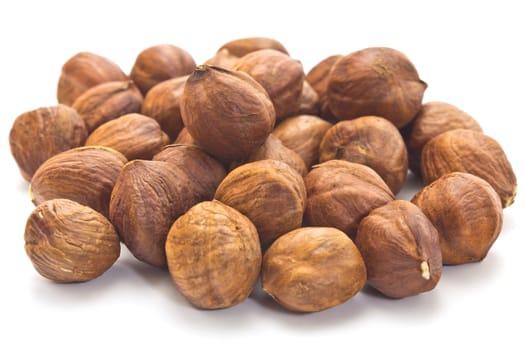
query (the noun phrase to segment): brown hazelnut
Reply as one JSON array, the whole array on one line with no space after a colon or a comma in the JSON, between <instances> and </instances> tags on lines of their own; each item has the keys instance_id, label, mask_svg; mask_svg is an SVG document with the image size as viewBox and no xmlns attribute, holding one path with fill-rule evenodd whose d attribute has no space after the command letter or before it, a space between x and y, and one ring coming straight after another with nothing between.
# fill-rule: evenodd
<instances>
[{"instance_id":1,"label":"brown hazelnut","mask_svg":"<svg viewBox=\"0 0 525 350\"><path fill-rule=\"evenodd\" d=\"M322 118L331 122L336 122L338 119L333 114L328 106L327 91L330 71L332 67L343 55L333 55L324 59L315 65L306 75L305 79L318 94L320 109L320 115Z\"/></svg>"},{"instance_id":2,"label":"brown hazelnut","mask_svg":"<svg viewBox=\"0 0 525 350\"><path fill-rule=\"evenodd\" d=\"M231 54L227 49L223 49L219 51L214 55L214 56L204 62L207 65L220 67L226 69L233 69L233 68L238 61L239 57Z\"/></svg>"},{"instance_id":3,"label":"brown hazelnut","mask_svg":"<svg viewBox=\"0 0 525 350\"><path fill-rule=\"evenodd\" d=\"M276 137L288 148L294 151L300 155L308 169L319 162L319 147L325 132L333 125L328 122L318 117L309 115L300 115L283 120L271 133Z\"/></svg>"},{"instance_id":4,"label":"brown hazelnut","mask_svg":"<svg viewBox=\"0 0 525 350\"><path fill-rule=\"evenodd\" d=\"M294 170L283 162L268 159L245 164L231 171L220 184L215 194L215 198L223 203L236 209L251 220L257 229L263 249L269 246L276 238L285 233L301 226L306 200L306 191L302 177Z\"/></svg>"},{"instance_id":5,"label":"brown hazelnut","mask_svg":"<svg viewBox=\"0 0 525 350\"><path fill-rule=\"evenodd\" d=\"M57 98L59 103L71 106L78 97L90 88L105 82L114 81L125 81L129 79L115 63L104 57L88 52L80 52L72 57L63 65L57 88Z\"/></svg>"},{"instance_id":6,"label":"brown hazelnut","mask_svg":"<svg viewBox=\"0 0 525 350\"><path fill-rule=\"evenodd\" d=\"M469 173L478 176L486 181L493 187L500 197L504 208L510 206L514 201L517 190L517 181L511 165L499 143L494 139L477 131L461 129L456 129L445 132L433 138L424 146L422 154L422 173L425 184L429 184L445 174L457 171Z\"/></svg>"},{"instance_id":7,"label":"brown hazelnut","mask_svg":"<svg viewBox=\"0 0 525 350\"><path fill-rule=\"evenodd\" d=\"M262 145L274 127L275 119L275 112L272 103L263 87L247 74L210 66L199 66L187 80L180 103L183 122L194 140L210 154L224 161L242 160L249 156L253 151Z\"/></svg>"},{"instance_id":8,"label":"brown hazelnut","mask_svg":"<svg viewBox=\"0 0 525 350\"><path fill-rule=\"evenodd\" d=\"M338 160L331 160L314 166L304 179L307 192L307 199L304 218L307 225L312 226L325 226L334 227L343 231L353 239L360 221L373 209L384 205L394 199L392 192L378 174L370 168L361 164Z\"/></svg>"},{"instance_id":9,"label":"brown hazelnut","mask_svg":"<svg viewBox=\"0 0 525 350\"><path fill-rule=\"evenodd\" d=\"M197 145L197 143L196 142L188 131L186 127L184 127L179 133L173 143L176 144L180 144Z\"/></svg>"},{"instance_id":10,"label":"brown hazelnut","mask_svg":"<svg viewBox=\"0 0 525 350\"><path fill-rule=\"evenodd\" d=\"M139 159L150 159L166 145L169 143L169 137L161 129L159 124L152 118L136 113L131 113L110 121L100 126L90 134L86 141L86 146L93 146L98 145L112 148L123 154L128 160Z\"/></svg>"},{"instance_id":11,"label":"brown hazelnut","mask_svg":"<svg viewBox=\"0 0 525 350\"><path fill-rule=\"evenodd\" d=\"M500 198L491 186L484 180L474 175L458 172L454 172L443 176L429 185L416 194L412 202L417 205L430 220L438 231L443 263L448 264L459 264L480 261L486 256L490 248L498 236L502 228L503 212Z\"/></svg>"},{"instance_id":12,"label":"brown hazelnut","mask_svg":"<svg viewBox=\"0 0 525 350\"><path fill-rule=\"evenodd\" d=\"M205 309L214 309L230 307L240 303L247 298L253 289L258 278L261 265L262 256L256 229L250 220L236 210L216 201L206 201L196 205L174 222L169 231L166 243L166 252L169 270L174 283L189 302L197 307Z\"/></svg>"},{"instance_id":13,"label":"brown hazelnut","mask_svg":"<svg viewBox=\"0 0 525 350\"><path fill-rule=\"evenodd\" d=\"M406 147L399 130L389 121L381 117L367 116L352 120L342 121L334 125L326 132L320 145L320 163L333 159L340 159L369 166L379 174L395 195L400 191L406 179L408 166L408 159Z\"/></svg>"},{"instance_id":14,"label":"brown hazelnut","mask_svg":"<svg viewBox=\"0 0 525 350\"><path fill-rule=\"evenodd\" d=\"M37 206L28 218L25 230L25 249L27 254L36 270L44 277L57 282L81 282L91 280L101 275L110 268L120 255L120 243L119 238L113 226L103 215L88 207L67 199L54 199L44 202Z\"/></svg>"},{"instance_id":15,"label":"brown hazelnut","mask_svg":"<svg viewBox=\"0 0 525 350\"><path fill-rule=\"evenodd\" d=\"M166 44L149 47L139 53L131 70L130 77L136 84L144 95L155 85L165 80L190 74L195 68L195 62L190 54L177 46Z\"/></svg>"},{"instance_id":16,"label":"brown hazelnut","mask_svg":"<svg viewBox=\"0 0 525 350\"><path fill-rule=\"evenodd\" d=\"M293 114L299 109L304 79L304 73L302 63L283 53L272 49L257 50L242 57L233 68L234 70L246 72L262 85L267 92L275 108L276 119L280 120Z\"/></svg>"},{"instance_id":17,"label":"brown hazelnut","mask_svg":"<svg viewBox=\"0 0 525 350\"><path fill-rule=\"evenodd\" d=\"M58 198L66 198L90 207L108 217L110 195L121 169L127 161L122 154L110 148L98 146L87 146L72 149L53 156L44 162L35 173L30 183L30 195L34 204L38 205L47 200Z\"/></svg>"},{"instance_id":18,"label":"brown hazelnut","mask_svg":"<svg viewBox=\"0 0 525 350\"><path fill-rule=\"evenodd\" d=\"M386 296L393 298L401 298L414 295L434 289L441 277L442 261L438 233L430 221L419 208L410 202L402 200L395 200L370 212L360 223L355 242L365 262L368 278L368 284Z\"/></svg>"},{"instance_id":19,"label":"brown hazelnut","mask_svg":"<svg viewBox=\"0 0 525 350\"><path fill-rule=\"evenodd\" d=\"M381 116L391 121L396 127L400 128L409 123L420 109L424 91L428 85L420 79L417 71L414 66L404 54L393 49L381 47L360 50L343 57L334 64L330 72L327 93L329 108L339 120L353 119L365 115L372 115Z\"/></svg>"},{"instance_id":20,"label":"brown hazelnut","mask_svg":"<svg viewBox=\"0 0 525 350\"><path fill-rule=\"evenodd\" d=\"M143 98L140 92L132 81L113 81L99 84L87 90L75 100L72 106L80 115L86 124L89 134L102 124L126 114L140 112Z\"/></svg>"},{"instance_id":21,"label":"brown hazelnut","mask_svg":"<svg viewBox=\"0 0 525 350\"><path fill-rule=\"evenodd\" d=\"M288 54L287 50L280 42L276 40L271 38L261 37L249 37L245 38L240 38L229 42L223 45L219 48L218 52L223 52L226 50L231 55L238 57L242 57L252 52L265 49L271 49L279 51L285 54Z\"/></svg>"},{"instance_id":22,"label":"brown hazelnut","mask_svg":"<svg viewBox=\"0 0 525 350\"><path fill-rule=\"evenodd\" d=\"M182 120L180 109L180 101L188 75L164 81L156 85L146 94L142 108L141 113L155 119L160 125L163 131L173 140L176 138L184 126Z\"/></svg>"},{"instance_id":23,"label":"brown hazelnut","mask_svg":"<svg viewBox=\"0 0 525 350\"><path fill-rule=\"evenodd\" d=\"M305 79L299 101L299 109L293 114L299 115L304 114L315 115L319 115L319 110L320 106L319 101L319 97L317 93Z\"/></svg>"},{"instance_id":24,"label":"brown hazelnut","mask_svg":"<svg viewBox=\"0 0 525 350\"><path fill-rule=\"evenodd\" d=\"M417 174L420 174L421 160L421 153L424 146L430 139L444 132L455 129L468 129L482 132L482 128L474 118L451 104L436 101L423 104L413 121L408 126L408 134L406 138L406 142L409 158L409 166L411 170Z\"/></svg>"},{"instance_id":25,"label":"brown hazelnut","mask_svg":"<svg viewBox=\"0 0 525 350\"><path fill-rule=\"evenodd\" d=\"M30 181L33 175L40 165L49 158L63 151L83 145L88 134L84 122L74 109L65 105L58 105L49 107L36 109L22 114L16 118L10 131L9 137L9 141L11 152L24 179Z\"/></svg>"},{"instance_id":26,"label":"brown hazelnut","mask_svg":"<svg viewBox=\"0 0 525 350\"><path fill-rule=\"evenodd\" d=\"M261 273L262 281L262 287L274 300L287 309L303 312L314 312L323 310L343 303L351 298L363 288L366 282L366 268L360 253L352 241L342 231L328 227L303 227L287 233L279 238L268 250L264 255Z\"/></svg>"}]
</instances>

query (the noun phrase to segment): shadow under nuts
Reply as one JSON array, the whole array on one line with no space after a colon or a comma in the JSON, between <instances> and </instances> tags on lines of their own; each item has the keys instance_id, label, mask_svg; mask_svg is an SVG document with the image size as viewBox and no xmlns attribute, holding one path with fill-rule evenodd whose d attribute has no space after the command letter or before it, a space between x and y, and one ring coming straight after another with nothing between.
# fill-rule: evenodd
<instances>
[{"instance_id":1,"label":"shadow under nuts","mask_svg":"<svg viewBox=\"0 0 525 350\"><path fill-rule=\"evenodd\" d=\"M360 222L355 242L364 259L367 270L369 284L383 294L392 298L401 298L414 295L431 290L436 286L441 276L442 266L442 257L439 245L438 233L430 221L419 208L410 202L401 200L395 200L379 208L375 209Z\"/></svg>"},{"instance_id":2,"label":"shadow under nuts","mask_svg":"<svg viewBox=\"0 0 525 350\"><path fill-rule=\"evenodd\" d=\"M88 207L67 199L54 199L44 202L35 208L28 219L25 230L25 250L36 270L44 277L57 282L80 282L92 280L102 274L111 267L120 255L120 240L113 226L103 215Z\"/></svg>"},{"instance_id":3,"label":"shadow under nuts","mask_svg":"<svg viewBox=\"0 0 525 350\"><path fill-rule=\"evenodd\" d=\"M173 224L169 231L166 243L166 253L169 271L175 284L188 301L197 307L205 309L215 309L229 307L240 303L246 299L253 289L259 275L262 258L257 232L250 220L236 210L217 201L199 203L178 219Z\"/></svg>"},{"instance_id":4,"label":"shadow under nuts","mask_svg":"<svg viewBox=\"0 0 525 350\"><path fill-rule=\"evenodd\" d=\"M459 264L480 261L484 258L501 231L503 218L503 212L500 198L491 186L484 180L474 175L463 173L455 172L443 176L426 187L416 194L412 202L418 206L438 230L443 262L445 264Z\"/></svg>"},{"instance_id":5,"label":"shadow under nuts","mask_svg":"<svg viewBox=\"0 0 525 350\"><path fill-rule=\"evenodd\" d=\"M262 287L274 300L284 307L293 311L308 312L320 311L343 303L351 298L363 288L366 282L366 268L360 253L352 241L342 231L328 227L303 227L285 234L275 241L264 255L261 273Z\"/></svg>"}]
</instances>

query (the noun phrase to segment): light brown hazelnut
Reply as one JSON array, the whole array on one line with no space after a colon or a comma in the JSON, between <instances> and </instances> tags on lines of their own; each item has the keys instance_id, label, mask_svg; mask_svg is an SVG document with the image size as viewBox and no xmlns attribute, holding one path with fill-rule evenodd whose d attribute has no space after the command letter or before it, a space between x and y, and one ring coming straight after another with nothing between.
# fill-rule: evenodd
<instances>
[{"instance_id":1,"label":"light brown hazelnut","mask_svg":"<svg viewBox=\"0 0 525 350\"><path fill-rule=\"evenodd\" d=\"M334 123L338 121L338 120L330 110L327 97L327 91L330 71L332 67L343 55L333 55L324 59L315 65L306 75L305 79L318 94L320 109L320 116L324 119Z\"/></svg>"},{"instance_id":2,"label":"light brown hazelnut","mask_svg":"<svg viewBox=\"0 0 525 350\"><path fill-rule=\"evenodd\" d=\"M336 62L330 71L327 92L328 104L330 109L337 118L341 120L353 119L365 115L374 115L383 117L391 121L396 127L401 128L412 120L421 107L421 103L427 84L420 79L417 71L414 66L404 54L394 49L381 47L376 47L360 50L345 56Z\"/></svg>"},{"instance_id":3,"label":"light brown hazelnut","mask_svg":"<svg viewBox=\"0 0 525 350\"><path fill-rule=\"evenodd\" d=\"M173 223L169 231L166 243L166 253L170 274L175 284L187 300L196 307L207 309L214 309L230 307L240 303L246 299L253 289L258 278L261 265L262 256L256 229L250 220L236 210L218 201L198 203Z\"/></svg>"},{"instance_id":4,"label":"light brown hazelnut","mask_svg":"<svg viewBox=\"0 0 525 350\"><path fill-rule=\"evenodd\" d=\"M99 84L87 90L76 99L72 106L80 115L86 124L89 134L102 124L126 114L140 112L143 101L143 97L132 81L113 81Z\"/></svg>"},{"instance_id":5,"label":"light brown hazelnut","mask_svg":"<svg viewBox=\"0 0 525 350\"><path fill-rule=\"evenodd\" d=\"M204 62L207 65L220 67L226 69L233 69L233 68L238 61L239 57L231 54L227 49L223 49L219 51L214 55L214 56Z\"/></svg>"},{"instance_id":6,"label":"light brown hazelnut","mask_svg":"<svg viewBox=\"0 0 525 350\"><path fill-rule=\"evenodd\" d=\"M377 173L369 167L356 163L339 160L331 160L314 166L304 179L307 192L307 199L304 218L306 226L323 226L334 227L344 232L353 239L360 221L373 209L381 206L393 200L394 196L389 188Z\"/></svg>"},{"instance_id":7,"label":"light brown hazelnut","mask_svg":"<svg viewBox=\"0 0 525 350\"><path fill-rule=\"evenodd\" d=\"M72 57L63 65L57 88L57 98L59 103L71 106L78 97L90 88L105 82L114 81L126 81L129 79L115 63L104 57L88 52L80 52Z\"/></svg>"},{"instance_id":8,"label":"light brown hazelnut","mask_svg":"<svg viewBox=\"0 0 525 350\"><path fill-rule=\"evenodd\" d=\"M86 141L86 146L103 146L115 149L124 155L128 160L141 159L150 159L164 147L169 143L169 137L161 129L159 124L152 118L136 113L131 113L110 121L100 126L90 134Z\"/></svg>"},{"instance_id":9,"label":"light brown hazelnut","mask_svg":"<svg viewBox=\"0 0 525 350\"><path fill-rule=\"evenodd\" d=\"M67 199L60 198L46 201L37 206L28 218L24 234L26 252L37 272L44 277L57 282L82 282L91 280L101 275L110 268L120 255L120 240L113 226L103 215L88 207Z\"/></svg>"},{"instance_id":10,"label":"light brown hazelnut","mask_svg":"<svg viewBox=\"0 0 525 350\"><path fill-rule=\"evenodd\" d=\"M65 105L54 106L41 108L24 113L16 118L10 131L9 137L9 141L11 152L19 168L20 172L25 180L30 181L33 175L40 165L49 158L63 151L83 145L88 134L84 122L74 109Z\"/></svg>"},{"instance_id":11,"label":"light brown hazelnut","mask_svg":"<svg viewBox=\"0 0 525 350\"><path fill-rule=\"evenodd\" d=\"M406 179L408 167L408 159L406 147L399 130L390 122L382 117L365 116L356 119L340 122L331 127L325 134L320 145L320 162L335 159L340 159L369 166L379 174L395 195L400 191Z\"/></svg>"},{"instance_id":12,"label":"light brown hazelnut","mask_svg":"<svg viewBox=\"0 0 525 350\"><path fill-rule=\"evenodd\" d=\"M261 273L262 287L274 300L287 309L303 312L317 312L344 303L360 291L366 283L366 268L360 253L352 241L342 231L328 227L303 227L285 234L278 239L268 250L264 255Z\"/></svg>"},{"instance_id":13,"label":"light brown hazelnut","mask_svg":"<svg viewBox=\"0 0 525 350\"><path fill-rule=\"evenodd\" d=\"M304 114L315 115L319 115L320 109L319 97L317 93L305 79L303 86L299 102L299 109L293 114L300 115Z\"/></svg>"},{"instance_id":14,"label":"light brown hazelnut","mask_svg":"<svg viewBox=\"0 0 525 350\"><path fill-rule=\"evenodd\" d=\"M241 38L230 41L223 45L219 48L218 52L222 52L227 51L231 55L238 57L242 57L252 52L265 49L271 49L279 51L285 54L289 54L283 44L276 40L271 38L263 37L248 37L246 38Z\"/></svg>"},{"instance_id":15,"label":"light brown hazelnut","mask_svg":"<svg viewBox=\"0 0 525 350\"><path fill-rule=\"evenodd\" d=\"M495 139L474 130L457 129L445 132L433 138L424 146L422 156L422 173L425 184L429 184L444 175L456 171L469 173L478 176L488 182L498 194L502 202L503 208L510 206L514 201L517 191L517 180L512 168L501 146Z\"/></svg>"},{"instance_id":16,"label":"light brown hazelnut","mask_svg":"<svg viewBox=\"0 0 525 350\"><path fill-rule=\"evenodd\" d=\"M383 206L373 210L360 223L355 242L365 262L368 279L368 284L386 296L393 298L401 298L414 295L434 289L440 279L442 270L442 258L439 243L438 233L430 221L418 207L410 202L402 200L394 200Z\"/></svg>"},{"instance_id":17,"label":"light brown hazelnut","mask_svg":"<svg viewBox=\"0 0 525 350\"><path fill-rule=\"evenodd\" d=\"M184 127L179 133L173 143L176 144L180 144L197 145L197 143L196 142L188 131L186 127Z\"/></svg>"}]
</instances>

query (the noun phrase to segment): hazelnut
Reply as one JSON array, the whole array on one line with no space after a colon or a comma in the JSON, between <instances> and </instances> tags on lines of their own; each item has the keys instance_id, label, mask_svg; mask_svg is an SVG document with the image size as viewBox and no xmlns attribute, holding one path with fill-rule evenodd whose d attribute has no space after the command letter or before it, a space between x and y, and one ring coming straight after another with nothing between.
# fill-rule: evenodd
<instances>
[{"instance_id":1,"label":"hazelnut","mask_svg":"<svg viewBox=\"0 0 525 350\"><path fill-rule=\"evenodd\" d=\"M265 49L253 52L246 55L239 59L233 70L242 71L247 73L263 86L267 92L275 108L276 117L277 121L291 115L299 109L304 79L304 73L302 64L298 61L293 59L286 54L272 49Z\"/></svg>"},{"instance_id":2,"label":"hazelnut","mask_svg":"<svg viewBox=\"0 0 525 350\"><path fill-rule=\"evenodd\" d=\"M329 74L332 67L343 55L333 55L324 59L315 65L306 75L305 79L318 94L320 109L320 115L322 118L331 122L335 122L338 120L330 110L327 97L327 90L329 78Z\"/></svg>"},{"instance_id":3,"label":"hazelnut","mask_svg":"<svg viewBox=\"0 0 525 350\"><path fill-rule=\"evenodd\" d=\"M27 254L36 270L44 277L57 282L81 282L91 280L101 275L110 268L120 255L120 243L119 238L113 226L103 215L88 207L67 199L59 199L46 201L37 206L28 218L25 230L25 249Z\"/></svg>"},{"instance_id":4,"label":"hazelnut","mask_svg":"<svg viewBox=\"0 0 525 350\"><path fill-rule=\"evenodd\" d=\"M401 298L414 295L434 289L440 279L442 268L442 258L439 243L438 233L430 221L419 208L410 202L402 200L396 200L373 210L362 220L359 226L355 242L365 262L368 279L368 284L386 296L393 298Z\"/></svg>"},{"instance_id":5,"label":"hazelnut","mask_svg":"<svg viewBox=\"0 0 525 350\"><path fill-rule=\"evenodd\" d=\"M283 145L299 154L303 160L308 170L319 161L319 150L320 144L325 133L332 125L328 122L318 117L309 115L300 115L283 120L271 133L281 141Z\"/></svg>"},{"instance_id":6,"label":"hazelnut","mask_svg":"<svg viewBox=\"0 0 525 350\"><path fill-rule=\"evenodd\" d=\"M188 131L186 127L183 127L182 129L177 136L177 137L174 142L174 144L180 144L197 145L196 141L193 138Z\"/></svg>"},{"instance_id":7,"label":"hazelnut","mask_svg":"<svg viewBox=\"0 0 525 350\"><path fill-rule=\"evenodd\" d=\"M204 309L214 309L230 307L244 301L249 295L253 289L258 277L261 265L262 256L256 229L250 220L236 210L216 201L206 201L196 205L178 219L170 228L166 243L166 253L169 271L175 284L188 301L195 306Z\"/></svg>"},{"instance_id":8,"label":"hazelnut","mask_svg":"<svg viewBox=\"0 0 525 350\"><path fill-rule=\"evenodd\" d=\"M262 281L262 287L274 300L287 309L303 312L314 312L323 310L343 303L351 298L363 288L366 282L366 268L360 253L352 241L342 231L328 227L304 227L292 231L280 237L268 250L264 255L261 273Z\"/></svg>"},{"instance_id":9,"label":"hazelnut","mask_svg":"<svg viewBox=\"0 0 525 350\"><path fill-rule=\"evenodd\" d=\"M163 131L169 136L171 140L175 139L184 126L182 120L180 109L180 101L188 75L164 81L156 85L146 94L142 108L141 113L155 119L160 125Z\"/></svg>"},{"instance_id":10,"label":"hazelnut","mask_svg":"<svg viewBox=\"0 0 525 350\"><path fill-rule=\"evenodd\" d=\"M474 130L457 129L445 132L433 138L424 146L422 154L422 173L425 184L429 184L445 174L457 171L469 173L478 176L486 181L493 187L500 197L504 208L510 206L514 201L517 190L517 183L515 174L500 144L492 138Z\"/></svg>"},{"instance_id":11,"label":"hazelnut","mask_svg":"<svg viewBox=\"0 0 525 350\"><path fill-rule=\"evenodd\" d=\"M78 97L90 88L105 82L114 81L125 81L129 79L115 63L104 57L88 52L80 52L72 57L63 65L57 88L57 98L59 103L71 106Z\"/></svg>"},{"instance_id":12,"label":"hazelnut","mask_svg":"<svg viewBox=\"0 0 525 350\"><path fill-rule=\"evenodd\" d=\"M406 179L408 166L408 159L406 147L399 130L389 121L381 117L365 116L353 120L341 121L330 128L325 134L320 145L320 163L333 159L340 159L369 166L379 174L395 195L400 191Z\"/></svg>"},{"instance_id":13,"label":"hazelnut","mask_svg":"<svg viewBox=\"0 0 525 350\"><path fill-rule=\"evenodd\" d=\"M35 173L30 183L30 195L34 204L38 205L47 200L58 198L66 198L88 206L101 213L107 217L111 192L121 169L127 161L122 154L110 148L95 146L87 146L72 149L53 156L44 162Z\"/></svg>"},{"instance_id":14,"label":"hazelnut","mask_svg":"<svg viewBox=\"0 0 525 350\"><path fill-rule=\"evenodd\" d=\"M245 164L231 171L220 184L215 194L215 199L236 209L250 219L257 229L263 249L269 246L276 238L285 233L301 226L306 200L306 191L302 177L294 170L283 162L268 159Z\"/></svg>"},{"instance_id":15,"label":"hazelnut","mask_svg":"<svg viewBox=\"0 0 525 350\"><path fill-rule=\"evenodd\" d=\"M16 118L10 131L9 140L11 152L24 179L30 181L33 175L40 165L49 158L63 151L83 145L88 134L84 122L74 109L65 105L58 105L49 107L36 109L22 114Z\"/></svg>"},{"instance_id":16,"label":"hazelnut","mask_svg":"<svg viewBox=\"0 0 525 350\"><path fill-rule=\"evenodd\" d=\"M320 107L318 94L317 93L305 79L299 101L299 109L294 113L297 115L306 114L315 115L319 115L319 109Z\"/></svg>"},{"instance_id":17,"label":"hazelnut","mask_svg":"<svg viewBox=\"0 0 525 350\"><path fill-rule=\"evenodd\" d=\"M223 45L219 48L218 52L223 52L227 51L231 55L238 57L242 57L252 52L265 49L271 49L279 51L285 54L288 54L287 50L280 42L276 40L271 38L261 37L249 37L245 38L240 38L229 42Z\"/></svg>"},{"instance_id":18,"label":"hazelnut","mask_svg":"<svg viewBox=\"0 0 525 350\"><path fill-rule=\"evenodd\" d=\"M408 126L408 134L406 138L406 142L409 158L409 166L411 170L417 174L420 174L421 160L421 153L424 146L430 139L444 132L455 129L468 129L482 132L482 128L474 118L456 107L447 103L434 101L423 104L413 121Z\"/></svg>"},{"instance_id":19,"label":"hazelnut","mask_svg":"<svg viewBox=\"0 0 525 350\"><path fill-rule=\"evenodd\" d=\"M206 65L215 66L220 67L226 69L232 69L238 61L239 57L231 54L227 49L223 49L219 51L212 57L205 62Z\"/></svg>"},{"instance_id":20,"label":"hazelnut","mask_svg":"<svg viewBox=\"0 0 525 350\"><path fill-rule=\"evenodd\" d=\"M80 115L86 124L89 134L99 126L109 121L129 113L136 113L140 112L143 98L140 92L132 81L113 81L99 84L87 90L75 100L72 106Z\"/></svg>"},{"instance_id":21,"label":"hazelnut","mask_svg":"<svg viewBox=\"0 0 525 350\"><path fill-rule=\"evenodd\" d=\"M150 159L166 145L169 143L169 137L161 129L158 123L152 118L136 113L131 113L110 121L102 125L92 132L86 140L86 146L93 146L98 145L112 148L123 154L128 160L139 159Z\"/></svg>"},{"instance_id":22,"label":"hazelnut","mask_svg":"<svg viewBox=\"0 0 525 350\"><path fill-rule=\"evenodd\" d=\"M480 261L484 258L501 231L503 216L501 201L498 195L486 181L476 176L466 173L454 172L443 176L426 187L416 194L412 202L417 205L430 220L438 231L443 263L448 264L459 264Z\"/></svg>"},{"instance_id":23,"label":"hazelnut","mask_svg":"<svg viewBox=\"0 0 525 350\"><path fill-rule=\"evenodd\" d=\"M183 122L188 131L198 144L210 154L224 161L242 160L249 156L253 151L262 145L274 127L275 119L275 112L272 103L263 87L246 73L231 71L216 67L206 66L199 66L187 80L180 103Z\"/></svg>"},{"instance_id":24,"label":"hazelnut","mask_svg":"<svg viewBox=\"0 0 525 350\"><path fill-rule=\"evenodd\" d=\"M343 57L334 64L330 72L327 92L328 104L330 109L339 120L353 119L365 115L374 115L383 117L391 121L396 127L400 128L409 123L420 109L424 91L426 90L427 84L420 80L417 70L403 53L389 48L378 47L360 50Z\"/></svg>"},{"instance_id":25,"label":"hazelnut","mask_svg":"<svg viewBox=\"0 0 525 350\"><path fill-rule=\"evenodd\" d=\"M354 238L360 221L373 209L384 205L394 199L392 192L378 174L370 168L361 164L338 160L331 160L314 166L304 179L307 192L307 199L304 218L306 224L310 226L327 226L339 229L346 233L350 238Z\"/></svg>"}]
</instances>

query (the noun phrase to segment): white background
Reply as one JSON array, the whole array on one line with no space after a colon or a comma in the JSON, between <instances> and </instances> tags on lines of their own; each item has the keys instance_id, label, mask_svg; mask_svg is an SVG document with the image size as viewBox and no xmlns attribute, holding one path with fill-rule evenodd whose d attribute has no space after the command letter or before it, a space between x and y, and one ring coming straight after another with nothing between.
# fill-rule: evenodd
<instances>
[{"instance_id":1,"label":"white background","mask_svg":"<svg viewBox=\"0 0 525 350\"><path fill-rule=\"evenodd\" d=\"M518 1L471 2L341 1L180 1L163 2L147 0L112 3L108 1L69 2L39 1L2 1L0 7L0 145L2 174L0 264L0 349L31 348L51 349L136 348L154 349L221 348L316 348L320 347L426 349L492 348L523 349L525 304L523 294L525 234L523 230L523 193L519 192L516 203L504 211L504 230L483 263L445 268L440 282L433 292L401 300L390 300L366 290L343 305L316 314L298 314L286 312L258 291L242 304L222 311L203 311L192 308L175 289L167 273L138 262L126 252L105 275L87 284L60 285L44 280L35 272L23 249L23 234L26 219L33 207L9 150L8 133L15 118L25 111L55 104L56 85L62 63L79 51L91 51L110 58L128 73L138 52L150 45L172 43L189 51L198 63L205 61L226 41L245 36L269 36L280 40L294 57L302 61L306 70L325 57L338 53L344 54L369 46L389 46L403 51L418 68L421 78L429 84L424 101L440 100L455 104L478 119L486 133L500 141L514 167L519 183L523 184L524 108L524 16ZM410 198L417 186L414 182L401 196Z\"/></svg>"}]
</instances>

